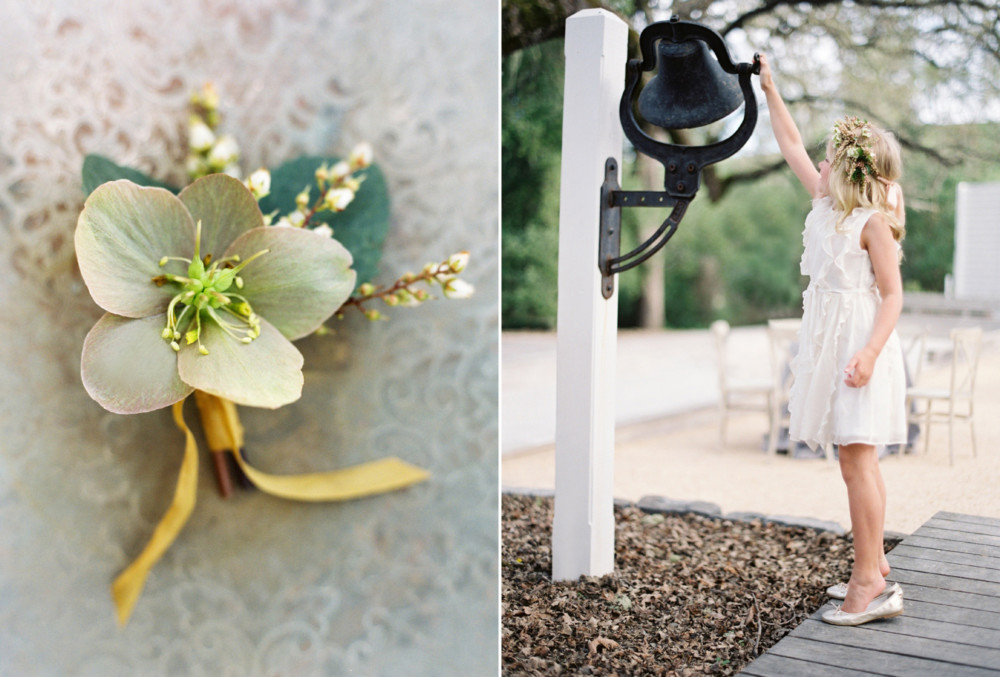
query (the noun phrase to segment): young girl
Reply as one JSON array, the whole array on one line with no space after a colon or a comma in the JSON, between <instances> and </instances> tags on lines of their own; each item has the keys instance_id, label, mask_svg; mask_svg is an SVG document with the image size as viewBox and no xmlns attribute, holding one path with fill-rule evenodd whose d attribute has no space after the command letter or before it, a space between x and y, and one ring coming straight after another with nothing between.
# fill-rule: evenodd
<instances>
[{"instance_id":1,"label":"young girl","mask_svg":"<svg viewBox=\"0 0 1000 677\"><path fill-rule=\"evenodd\" d=\"M856 557L849 583L832 586L828 594L845 600L842 606L823 613L824 622L852 626L903 613L902 589L884 580L890 569L883 552L885 489L878 465L877 445L906 442L905 379L902 353L895 328L902 306L902 287L899 266L904 220L902 193L896 181L902 172L899 145L889 133L854 117L838 121L818 169L812 164L797 128L775 86L767 60L761 56L760 82L767 99L773 131L785 160L814 200L805 224L801 272L811 278L803 297L803 317L798 352L791 366L794 379L790 395L790 438L816 446L838 444L840 469L847 488Z\"/></svg>"}]
</instances>

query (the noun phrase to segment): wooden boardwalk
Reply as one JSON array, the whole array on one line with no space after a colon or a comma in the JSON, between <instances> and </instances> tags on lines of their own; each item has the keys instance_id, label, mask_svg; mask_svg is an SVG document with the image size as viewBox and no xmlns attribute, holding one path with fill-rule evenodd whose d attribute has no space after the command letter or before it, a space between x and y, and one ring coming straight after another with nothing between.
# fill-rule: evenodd
<instances>
[{"instance_id":1,"label":"wooden boardwalk","mask_svg":"<svg viewBox=\"0 0 1000 677\"><path fill-rule=\"evenodd\" d=\"M905 615L852 628L827 625L820 620L821 609L744 669L739 675L800 677L862 675L934 676L1000 675L1000 520L940 511L887 555L892 569L889 579L902 584L905 602Z\"/></svg>"}]
</instances>

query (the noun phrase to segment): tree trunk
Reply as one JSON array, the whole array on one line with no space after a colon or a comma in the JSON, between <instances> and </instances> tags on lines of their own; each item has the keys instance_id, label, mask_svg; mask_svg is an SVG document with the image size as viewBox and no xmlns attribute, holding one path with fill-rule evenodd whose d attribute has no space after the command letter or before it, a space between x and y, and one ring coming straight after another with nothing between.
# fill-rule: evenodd
<instances>
[{"instance_id":1,"label":"tree trunk","mask_svg":"<svg viewBox=\"0 0 1000 677\"><path fill-rule=\"evenodd\" d=\"M644 328L663 328L665 320L665 302L664 285L665 277L664 258L661 252L646 261L641 267L644 271L644 278L640 300L639 325ZM664 190L664 168L660 163L645 155L637 154L638 173L646 190ZM661 218L654 221L640 231L640 242L650 238L668 214L665 209L655 208L647 211L656 211ZM666 137L664 131L658 128L648 127L646 132L658 140L665 141Z\"/></svg>"}]
</instances>

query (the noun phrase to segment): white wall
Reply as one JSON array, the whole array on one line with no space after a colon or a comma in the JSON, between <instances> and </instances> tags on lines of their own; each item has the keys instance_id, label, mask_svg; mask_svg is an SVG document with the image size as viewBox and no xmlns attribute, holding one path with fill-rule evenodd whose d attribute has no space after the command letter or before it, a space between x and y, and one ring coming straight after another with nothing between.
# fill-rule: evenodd
<instances>
[{"instance_id":1,"label":"white wall","mask_svg":"<svg viewBox=\"0 0 1000 677\"><path fill-rule=\"evenodd\" d=\"M963 182L958 185L956 200L955 246L953 267L955 299L1000 299L1000 183L971 183Z\"/></svg>"}]
</instances>

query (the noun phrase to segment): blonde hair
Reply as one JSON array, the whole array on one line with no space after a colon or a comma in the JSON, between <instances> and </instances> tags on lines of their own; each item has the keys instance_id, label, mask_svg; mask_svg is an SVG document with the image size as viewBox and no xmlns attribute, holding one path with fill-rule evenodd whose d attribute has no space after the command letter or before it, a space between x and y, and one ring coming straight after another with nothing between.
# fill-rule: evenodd
<instances>
[{"instance_id":1,"label":"blonde hair","mask_svg":"<svg viewBox=\"0 0 1000 677\"><path fill-rule=\"evenodd\" d=\"M856 118L848 118L836 124L833 136L828 143L828 155L832 157L828 185L828 191L835 208L843 213L837 223L839 227L855 208L875 209L885 216L896 241L901 242L905 235L905 217L897 218L891 194L902 174L902 162L900 144L891 132ZM859 155L849 147L859 148L863 163L855 160ZM851 134L840 133L847 127L859 133Z\"/></svg>"}]
</instances>

